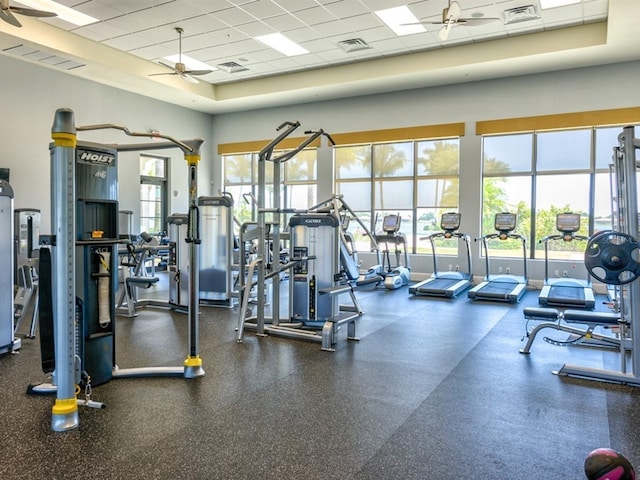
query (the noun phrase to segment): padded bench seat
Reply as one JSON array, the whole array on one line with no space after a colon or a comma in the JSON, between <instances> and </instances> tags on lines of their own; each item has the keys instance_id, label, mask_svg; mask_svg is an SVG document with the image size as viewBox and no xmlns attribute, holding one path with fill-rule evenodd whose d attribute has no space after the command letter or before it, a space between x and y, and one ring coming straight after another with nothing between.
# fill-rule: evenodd
<instances>
[{"instance_id":1,"label":"padded bench seat","mask_svg":"<svg viewBox=\"0 0 640 480\"><path fill-rule=\"evenodd\" d=\"M620 321L620 317L618 314L610 312L585 311L579 310L571 310L569 309L564 311L562 318L569 323L579 323L605 325L617 325Z\"/></svg>"},{"instance_id":2,"label":"padded bench seat","mask_svg":"<svg viewBox=\"0 0 640 480\"><path fill-rule=\"evenodd\" d=\"M126 278L127 284L132 284L139 287L147 288L156 283L159 282L159 277L140 277L132 276Z\"/></svg>"}]
</instances>

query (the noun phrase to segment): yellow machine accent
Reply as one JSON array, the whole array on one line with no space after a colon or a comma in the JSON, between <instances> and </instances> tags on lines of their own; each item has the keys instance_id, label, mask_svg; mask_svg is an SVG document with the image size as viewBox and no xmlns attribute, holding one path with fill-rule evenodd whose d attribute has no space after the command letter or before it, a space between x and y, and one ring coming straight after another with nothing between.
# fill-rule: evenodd
<instances>
[{"instance_id":1,"label":"yellow machine accent","mask_svg":"<svg viewBox=\"0 0 640 480\"><path fill-rule=\"evenodd\" d=\"M77 136L71 133L57 132L52 132L52 138L56 147L66 147L75 148L77 141Z\"/></svg>"},{"instance_id":2,"label":"yellow machine accent","mask_svg":"<svg viewBox=\"0 0 640 480\"><path fill-rule=\"evenodd\" d=\"M52 408L52 415L64 415L69 414L74 412L78 410L77 401L76 397L68 399L56 399L56 403Z\"/></svg>"}]
</instances>

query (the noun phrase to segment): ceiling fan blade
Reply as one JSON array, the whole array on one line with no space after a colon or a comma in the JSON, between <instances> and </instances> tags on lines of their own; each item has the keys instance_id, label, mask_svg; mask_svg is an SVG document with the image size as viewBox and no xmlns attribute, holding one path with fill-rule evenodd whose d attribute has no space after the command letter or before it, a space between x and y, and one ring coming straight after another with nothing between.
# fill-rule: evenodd
<instances>
[{"instance_id":1,"label":"ceiling fan blade","mask_svg":"<svg viewBox=\"0 0 640 480\"><path fill-rule=\"evenodd\" d=\"M14 15L12 14L10 10L6 9L2 9L1 11L0 9L0 18L6 22L14 26L19 28L23 26L22 25Z\"/></svg>"},{"instance_id":2,"label":"ceiling fan blade","mask_svg":"<svg viewBox=\"0 0 640 480\"><path fill-rule=\"evenodd\" d=\"M155 73L149 74L146 76L152 76L169 75L178 75L178 72L174 72L176 71L172 72L167 72Z\"/></svg>"},{"instance_id":3,"label":"ceiling fan blade","mask_svg":"<svg viewBox=\"0 0 640 480\"><path fill-rule=\"evenodd\" d=\"M448 38L451 29L453 25L453 23L446 23L440 30L438 34L439 39L442 41L446 41Z\"/></svg>"},{"instance_id":4,"label":"ceiling fan blade","mask_svg":"<svg viewBox=\"0 0 640 480\"><path fill-rule=\"evenodd\" d=\"M461 14L461 8L459 4L455 1L451 1L449 6L447 10L447 15L445 16L453 22L453 23L457 22Z\"/></svg>"},{"instance_id":5,"label":"ceiling fan blade","mask_svg":"<svg viewBox=\"0 0 640 480\"><path fill-rule=\"evenodd\" d=\"M184 74L195 76L207 75L208 74L213 72L213 70L188 70L184 71Z\"/></svg>"},{"instance_id":6,"label":"ceiling fan blade","mask_svg":"<svg viewBox=\"0 0 640 480\"><path fill-rule=\"evenodd\" d=\"M458 19L458 23L463 23L467 26L479 26L484 25L498 21L502 21L500 18L490 17L485 18L462 18Z\"/></svg>"},{"instance_id":7,"label":"ceiling fan blade","mask_svg":"<svg viewBox=\"0 0 640 480\"><path fill-rule=\"evenodd\" d=\"M196 84L200 82L198 80L187 73L181 73L180 76L183 80L187 81L187 82Z\"/></svg>"},{"instance_id":8,"label":"ceiling fan blade","mask_svg":"<svg viewBox=\"0 0 640 480\"><path fill-rule=\"evenodd\" d=\"M10 11L23 15L27 16L44 18L47 17L57 17L57 13L40 10L28 8L10 6Z\"/></svg>"}]
</instances>

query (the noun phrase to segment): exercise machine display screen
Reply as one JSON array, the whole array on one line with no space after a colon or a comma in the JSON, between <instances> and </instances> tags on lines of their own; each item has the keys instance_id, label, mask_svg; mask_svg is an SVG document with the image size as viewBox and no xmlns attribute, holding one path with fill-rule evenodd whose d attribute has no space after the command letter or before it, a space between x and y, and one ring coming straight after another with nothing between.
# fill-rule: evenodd
<instances>
[{"instance_id":1,"label":"exercise machine display screen","mask_svg":"<svg viewBox=\"0 0 640 480\"><path fill-rule=\"evenodd\" d=\"M496 231L503 232L509 232L514 230L516 226L517 215L514 213L499 213L495 215L494 227Z\"/></svg>"},{"instance_id":2,"label":"exercise machine display screen","mask_svg":"<svg viewBox=\"0 0 640 480\"><path fill-rule=\"evenodd\" d=\"M574 213L562 213L557 215L556 222L556 226L558 231L565 233L574 233L579 231L580 227L581 219L580 214Z\"/></svg>"},{"instance_id":3,"label":"exercise machine display screen","mask_svg":"<svg viewBox=\"0 0 640 480\"><path fill-rule=\"evenodd\" d=\"M442 214L441 219L440 225L442 230L449 231L455 231L460 227L461 215L460 213L452 213L451 212Z\"/></svg>"},{"instance_id":4,"label":"exercise machine display screen","mask_svg":"<svg viewBox=\"0 0 640 480\"><path fill-rule=\"evenodd\" d=\"M384 217L382 227L384 232L389 233L394 233L400 230L401 218L399 215L388 215Z\"/></svg>"}]
</instances>

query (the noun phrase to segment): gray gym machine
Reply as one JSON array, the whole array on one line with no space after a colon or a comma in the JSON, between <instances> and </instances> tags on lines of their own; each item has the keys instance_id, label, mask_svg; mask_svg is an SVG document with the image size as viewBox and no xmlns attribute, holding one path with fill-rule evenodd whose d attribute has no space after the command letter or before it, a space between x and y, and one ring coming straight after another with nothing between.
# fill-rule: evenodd
<instances>
[{"instance_id":1,"label":"gray gym machine","mask_svg":"<svg viewBox=\"0 0 640 480\"><path fill-rule=\"evenodd\" d=\"M517 214L506 212L495 214L494 227L497 233L488 234L477 239L481 241L485 258L485 280L468 291L468 298L475 300L487 300L502 301L514 303L518 302L525 293L528 281L527 266L526 238L522 235L512 232L516 229ZM523 275L501 274L491 274L489 254L487 240L498 239L502 241L510 239L518 240L522 244Z\"/></svg>"},{"instance_id":2,"label":"gray gym machine","mask_svg":"<svg viewBox=\"0 0 640 480\"><path fill-rule=\"evenodd\" d=\"M14 255L15 277L16 292L14 298L14 328L17 333L23 320L29 309L32 308L32 313L29 333L24 336L28 338L35 338L38 310L38 270L39 252L38 247L40 232L41 211L37 209L23 208L14 210L14 230L15 236Z\"/></svg>"},{"instance_id":3,"label":"gray gym machine","mask_svg":"<svg viewBox=\"0 0 640 480\"><path fill-rule=\"evenodd\" d=\"M234 264L233 198L228 193L220 196L204 196L197 198L201 217L201 232L202 240L201 247L200 278L200 301L202 305L232 306L235 297L233 289L235 269Z\"/></svg>"},{"instance_id":4,"label":"gray gym machine","mask_svg":"<svg viewBox=\"0 0 640 480\"><path fill-rule=\"evenodd\" d=\"M189 243L185 242L188 236L189 218L187 214L174 213L167 218L167 223L169 238L169 254L167 264L167 268L169 275L169 303L172 309L187 309L189 300Z\"/></svg>"},{"instance_id":5,"label":"gray gym machine","mask_svg":"<svg viewBox=\"0 0 640 480\"><path fill-rule=\"evenodd\" d=\"M588 240L588 237L576 234L580 230L581 218L579 213L564 212L556 215L556 228L560 233L544 237L539 242L544 244L545 258L545 274L544 285L539 296L539 305L544 306L555 306L593 309L595 305L595 297L588 274L585 280L567 277L555 278L549 278L549 242L556 241L571 242L575 240Z\"/></svg>"},{"instance_id":6,"label":"gray gym machine","mask_svg":"<svg viewBox=\"0 0 640 480\"><path fill-rule=\"evenodd\" d=\"M321 136L326 136L332 144L330 136L322 131L306 132L310 136L295 148L274 158L273 153L276 146L300 126L300 122L285 122L276 129L284 131L259 152L258 163L257 224L251 228L247 227L241 229L257 241L257 254L246 269L241 267L240 307L238 312L237 341L242 342L244 329L256 330L258 336L273 335L321 343L323 351L333 351L339 329L344 325L348 325L347 340L355 340L355 321L362 313L354 303L353 311L341 314L336 297L343 293L351 293L354 300L352 286L347 283L341 284L342 277L339 264L340 219L332 213L311 213L280 209L281 168L286 162ZM291 232L290 259L285 263L281 263L279 252L281 237L281 225L285 214L295 214L289 221ZM282 275L288 273L290 281L288 318L280 319L280 286ZM273 163L273 187L272 208L266 208L266 162ZM256 315L248 317L249 297L256 298ZM267 303L271 309L271 318L266 315ZM267 301L267 289L271 292ZM255 287L257 295L251 294ZM246 240L241 236L241 244Z\"/></svg>"},{"instance_id":7,"label":"gray gym machine","mask_svg":"<svg viewBox=\"0 0 640 480\"><path fill-rule=\"evenodd\" d=\"M526 317L546 321L530 332L526 346L519 352L528 354L537 333L544 328L551 328L585 336L592 336L594 327L617 328L617 339L596 337L596 340L608 342L610 346L618 347L620 359L620 370L614 370L565 364L553 374L640 386L640 325L640 284L637 280L640 275L640 244L637 240L639 223L638 219L637 172L639 167L636 152L640 147L640 139L634 138L634 127L625 127L618 138L619 145L614 148L612 173L614 177L616 207L613 213L621 231L603 231L589 238L585 254L585 266L592 277L606 285L622 286L618 300L614 305L615 313L568 310L561 312L548 308L527 308L524 312ZM562 322L586 325L586 329L569 328L560 326Z\"/></svg>"},{"instance_id":8,"label":"gray gym machine","mask_svg":"<svg viewBox=\"0 0 640 480\"><path fill-rule=\"evenodd\" d=\"M0 224L5 225L4 234L0 235L0 263L3 267L0 279L0 354L10 353L20 349L22 341L15 337L14 318L14 299L13 295L14 289L14 244L13 211L14 195L13 190L8 182L0 179Z\"/></svg>"},{"instance_id":9,"label":"gray gym machine","mask_svg":"<svg viewBox=\"0 0 640 480\"><path fill-rule=\"evenodd\" d=\"M428 236L431 245L434 268L434 272L430 278L409 287L409 294L419 295L438 296L452 298L466 290L472 286L472 260L469 235L458 232L461 221L461 213L448 212L441 215L440 229L443 231L434 233ZM467 265L466 272L457 270L453 271L439 271L435 241L439 238L450 239L454 238L458 240L458 244L462 241L464 245L467 259Z\"/></svg>"},{"instance_id":10,"label":"gray gym machine","mask_svg":"<svg viewBox=\"0 0 640 480\"><path fill-rule=\"evenodd\" d=\"M94 363L110 364L112 378L155 376L174 376L186 378L197 378L205 374L199 354L198 325L198 275L190 276L188 315L188 353L182 365L174 367L148 367L119 369L115 363L115 350L113 346L113 325L115 321L115 298L117 265L115 247L118 240L117 201L106 198L98 201L76 198L77 190L76 168L78 163L86 164L85 180L93 179L102 192L100 180L113 179L112 168L117 163L116 152L180 148L188 165L189 218L188 239L190 243L189 262L191 271L198 271L200 241L197 231L197 168L200 158L201 139L180 141L166 135L130 132L126 127L112 124L105 124L76 127L72 110L63 108L56 111L52 129L51 160L51 227L54 234L50 253L51 271L49 299L53 326L54 383L50 387L56 392L56 400L52 410L52 430L66 431L79 426L78 405L98 406L87 398L81 401L76 397L84 366L80 361L88 355L94 357ZM167 141L111 146L93 144L81 146L77 140L77 131L99 130L116 129L130 136L161 138ZM117 182L106 192L117 195ZM78 315L82 316L80 320L86 328L79 330ZM99 347L91 352L85 350L93 346ZM32 387L32 392L37 393L37 387ZM108 374L103 381L111 379ZM41 286L41 308L43 295Z\"/></svg>"}]
</instances>

